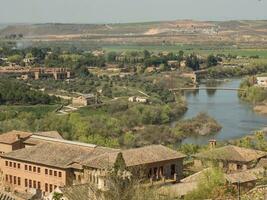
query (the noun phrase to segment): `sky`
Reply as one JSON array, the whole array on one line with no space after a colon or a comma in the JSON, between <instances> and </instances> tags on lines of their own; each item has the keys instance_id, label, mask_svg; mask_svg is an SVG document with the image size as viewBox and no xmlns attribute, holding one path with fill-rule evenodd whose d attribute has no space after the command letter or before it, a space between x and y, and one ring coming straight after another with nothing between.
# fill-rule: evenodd
<instances>
[{"instance_id":1,"label":"sky","mask_svg":"<svg viewBox=\"0 0 267 200\"><path fill-rule=\"evenodd\" d=\"M267 19L267 0L0 0L0 23L119 23L132 22L155 21L186 19L204 20L208 20L212 21L221 20L250 19Z\"/></svg>"}]
</instances>

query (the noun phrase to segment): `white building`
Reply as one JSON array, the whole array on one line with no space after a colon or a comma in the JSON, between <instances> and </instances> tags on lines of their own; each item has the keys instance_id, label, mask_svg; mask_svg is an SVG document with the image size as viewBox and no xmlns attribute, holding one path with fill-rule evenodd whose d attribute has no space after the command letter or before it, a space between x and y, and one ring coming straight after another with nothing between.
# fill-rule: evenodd
<instances>
[{"instance_id":1,"label":"white building","mask_svg":"<svg viewBox=\"0 0 267 200\"><path fill-rule=\"evenodd\" d=\"M257 85L263 87L267 87L267 77L257 77Z\"/></svg>"}]
</instances>

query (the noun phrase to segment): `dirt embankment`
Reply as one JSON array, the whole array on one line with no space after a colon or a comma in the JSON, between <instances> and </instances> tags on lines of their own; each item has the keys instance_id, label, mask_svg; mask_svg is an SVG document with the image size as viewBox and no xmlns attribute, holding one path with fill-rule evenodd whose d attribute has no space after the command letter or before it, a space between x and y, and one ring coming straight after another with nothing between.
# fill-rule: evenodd
<instances>
[{"instance_id":1,"label":"dirt embankment","mask_svg":"<svg viewBox=\"0 0 267 200\"><path fill-rule=\"evenodd\" d=\"M257 112L261 114L267 115L267 103L263 103L265 104L262 104L254 106L254 111Z\"/></svg>"}]
</instances>

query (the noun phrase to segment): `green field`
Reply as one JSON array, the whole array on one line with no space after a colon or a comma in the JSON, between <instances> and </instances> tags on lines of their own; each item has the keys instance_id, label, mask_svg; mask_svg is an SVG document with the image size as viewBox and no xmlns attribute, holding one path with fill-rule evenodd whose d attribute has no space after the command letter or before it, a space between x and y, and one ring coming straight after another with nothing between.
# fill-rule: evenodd
<instances>
[{"instance_id":1,"label":"green field","mask_svg":"<svg viewBox=\"0 0 267 200\"><path fill-rule=\"evenodd\" d=\"M267 49L252 49L242 48L242 49L229 46L222 46L218 45L214 46L194 45L184 45L180 44L182 45L163 45L159 46L155 45L156 46L128 45L123 45L105 46L102 48L108 52L113 51L119 52L128 51L140 51L147 50L156 52L165 51L174 52L178 52L181 50L185 52L186 53L190 53L194 52L204 56L211 54L229 54L241 56L254 56L258 55L262 58L267 58Z\"/></svg>"}]
</instances>

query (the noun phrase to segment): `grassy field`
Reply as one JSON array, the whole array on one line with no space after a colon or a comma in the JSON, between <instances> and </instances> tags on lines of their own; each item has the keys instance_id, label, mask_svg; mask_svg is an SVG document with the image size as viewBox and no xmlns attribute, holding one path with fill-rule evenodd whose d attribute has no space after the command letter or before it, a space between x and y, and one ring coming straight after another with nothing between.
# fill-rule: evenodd
<instances>
[{"instance_id":1,"label":"grassy field","mask_svg":"<svg viewBox=\"0 0 267 200\"><path fill-rule=\"evenodd\" d=\"M214 46L192 45L184 45L180 44L182 45L171 45L151 46L125 45L105 46L102 48L108 52L113 51L119 52L128 51L142 51L146 49L147 50L156 52L165 51L174 52L178 52L181 50L185 52L186 53L190 53L194 52L204 56L211 54L229 54L241 56L254 56L258 55L262 58L267 58L267 49L245 49L247 48L242 49L236 48L229 46L222 47L218 45L219 46Z\"/></svg>"}]
</instances>

